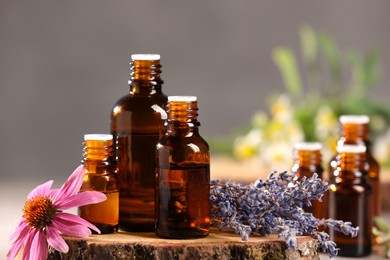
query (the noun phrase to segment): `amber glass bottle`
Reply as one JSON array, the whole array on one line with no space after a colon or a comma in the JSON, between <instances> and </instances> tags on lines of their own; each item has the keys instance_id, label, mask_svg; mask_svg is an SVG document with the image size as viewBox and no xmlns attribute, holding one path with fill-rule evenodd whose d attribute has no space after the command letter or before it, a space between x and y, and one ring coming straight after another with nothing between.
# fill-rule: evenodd
<instances>
[{"instance_id":1,"label":"amber glass bottle","mask_svg":"<svg viewBox=\"0 0 390 260\"><path fill-rule=\"evenodd\" d=\"M163 83L160 77L161 70L160 59L160 55L152 54L138 54L132 55L131 70L131 77L129 81L130 89L130 93L118 100L113 109L111 117L111 129L116 145L116 155L118 166L119 181L120 185L119 216L119 228L129 231L154 231L155 209L155 151L159 138L162 137L165 131L164 122L166 118L165 108L167 102L167 98L162 92L161 87Z\"/></svg>"},{"instance_id":2,"label":"amber glass bottle","mask_svg":"<svg viewBox=\"0 0 390 260\"><path fill-rule=\"evenodd\" d=\"M321 151L322 147L321 143L315 142L302 142L294 145L293 155L294 163L291 169L292 172L295 173L298 178L298 180L305 176L306 178L310 178L316 172L319 178L323 178L322 156ZM323 195L322 201L314 200L311 207L305 206L303 207L306 212L313 213L314 216L320 219L325 217L325 209L324 205L327 205L327 193Z\"/></svg>"},{"instance_id":3,"label":"amber glass bottle","mask_svg":"<svg viewBox=\"0 0 390 260\"><path fill-rule=\"evenodd\" d=\"M85 168L85 176L80 191L89 191L91 190L103 192L107 196L107 200L100 203L79 207L79 215L86 220L92 223L99 228L102 234L115 233L118 228L119 202L119 193L118 182L114 158L113 139L112 135L100 134L90 134L84 136L84 140L83 158L82 162Z\"/></svg>"},{"instance_id":4,"label":"amber glass bottle","mask_svg":"<svg viewBox=\"0 0 390 260\"><path fill-rule=\"evenodd\" d=\"M209 235L210 223L209 194L210 184L210 162L209 147L206 141L199 135L198 126L200 125L197 119L197 104L196 97L180 96L169 97L168 108L167 132L157 145L156 158L157 163L156 178L156 234L161 237L168 238L190 238L203 237Z\"/></svg>"},{"instance_id":5,"label":"amber glass bottle","mask_svg":"<svg viewBox=\"0 0 390 260\"><path fill-rule=\"evenodd\" d=\"M338 256L359 257L371 254L371 248L372 244L371 239L371 232L373 224L373 212L372 189L370 185L367 181L366 162L366 147L363 145L344 145L338 147L339 159L340 160L335 175L335 183L331 185L329 196L329 218L351 222L353 226L359 226L359 232L357 236L352 238L331 229L330 234L332 240L337 243L337 246L340 250Z\"/></svg>"},{"instance_id":6,"label":"amber glass bottle","mask_svg":"<svg viewBox=\"0 0 390 260\"><path fill-rule=\"evenodd\" d=\"M373 189L374 209L374 216L381 216L381 200L380 177L380 173L379 175L380 168L378 163L373 156L370 149L369 134L369 117L364 115L345 115L340 117L340 121L342 129L342 134L340 139L337 144L337 146L341 146L345 144L361 144L366 146L368 180ZM330 170L329 173L330 183L334 182L335 177L333 173L337 173L336 169L338 168L337 162L339 161L336 154L331 160L329 166Z\"/></svg>"}]
</instances>

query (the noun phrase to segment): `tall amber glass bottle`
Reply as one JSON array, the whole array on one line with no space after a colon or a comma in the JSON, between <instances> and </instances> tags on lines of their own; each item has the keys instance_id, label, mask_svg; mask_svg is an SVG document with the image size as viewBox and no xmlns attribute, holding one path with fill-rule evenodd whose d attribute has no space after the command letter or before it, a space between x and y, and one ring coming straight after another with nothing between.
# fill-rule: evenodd
<instances>
[{"instance_id":1,"label":"tall amber glass bottle","mask_svg":"<svg viewBox=\"0 0 390 260\"><path fill-rule=\"evenodd\" d=\"M363 145L344 145L338 147L339 159L340 160L335 175L335 183L331 185L331 189L329 195L329 217L333 219L337 219L352 223L353 226L359 226L359 232L357 236L352 238L331 229L330 234L332 240L337 243L337 247L341 249L338 255L352 257L359 257L371 254L371 248L372 244L371 240L372 234L371 232L373 224L373 212L372 189L370 185L367 181L366 162L366 147Z\"/></svg>"},{"instance_id":2,"label":"tall amber glass bottle","mask_svg":"<svg viewBox=\"0 0 390 260\"><path fill-rule=\"evenodd\" d=\"M180 96L169 97L168 108L167 132L157 145L156 158L157 165L156 176L156 235L166 238L190 238L203 237L209 235L210 223L209 195L210 183L210 162L209 147L207 143L199 134L198 128L200 124L197 120L197 104L196 97Z\"/></svg>"},{"instance_id":3,"label":"tall amber glass bottle","mask_svg":"<svg viewBox=\"0 0 390 260\"><path fill-rule=\"evenodd\" d=\"M130 93L118 100L113 109L111 117L111 129L116 145L116 156L118 165L118 169L120 188L120 198L119 203L120 207L119 220L119 224L120 228L128 231L154 231L155 207L155 149L159 139L165 132L164 122L166 118L165 108L167 101L167 96L162 93L162 86L163 82L160 77L161 70L160 59L160 55L152 54L138 54L132 55L131 70L131 77L129 81L130 89Z\"/></svg>"},{"instance_id":4,"label":"tall amber glass bottle","mask_svg":"<svg viewBox=\"0 0 390 260\"><path fill-rule=\"evenodd\" d=\"M339 121L340 120L342 131L341 137L338 142L336 146L341 146L345 144L358 144L365 145L367 149L366 153L367 157L367 161L368 183L372 186L373 190L374 206L374 216L381 216L381 197L380 176L379 172L380 168L378 163L373 156L370 149L369 132L369 117L364 115L345 115L340 117ZM333 173L337 173L336 169L338 168L337 162L339 161L336 154L331 160L329 166L330 170L329 173L330 183L334 182L335 177Z\"/></svg>"},{"instance_id":5,"label":"tall amber glass bottle","mask_svg":"<svg viewBox=\"0 0 390 260\"><path fill-rule=\"evenodd\" d=\"M84 136L84 140L83 158L82 162L85 168L85 176L80 191L89 191L91 190L103 192L107 196L107 200L100 203L79 207L79 215L99 228L102 234L113 233L117 231L118 225L119 203L119 193L118 182L114 158L113 139L112 135L102 134L89 134Z\"/></svg>"},{"instance_id":6,"label":"tall amber glass bottle","mask_svg":"<svg viewBox=\"0 0 390 260\"><path fill-rule=\"evenodd\" d=\"M300 179L305 176L306 178L310 178L316 172L319 178L323 178L322 156L321 151L322 147L321 143L315 142L302 142L294 145L293 155L294 161L291 171ZM327 205L327 192L323 197L321 202L317 200L313 201L311 207L304 206L304 210L307 212L313 213L314 216L320 219L325 217L325 209L324 205Z\"/></svg>"}]
</instances>

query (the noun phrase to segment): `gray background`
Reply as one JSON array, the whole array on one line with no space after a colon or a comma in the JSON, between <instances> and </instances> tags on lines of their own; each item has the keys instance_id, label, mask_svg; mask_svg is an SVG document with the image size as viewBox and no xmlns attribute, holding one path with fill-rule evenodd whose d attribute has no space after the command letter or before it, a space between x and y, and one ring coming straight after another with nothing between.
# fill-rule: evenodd
<instances>
[{"instance_id":1,"label":"gray background","mask_svg":"<svg viewBox=\"0 0 390 260\"><path fill-rule=\"evenodd\" d=\"M164 92L169 95L195 95L199 97L200 117L202 134L206 136L224 135L248 121L255 110L266 107L266 98L269 94L284 90L283 83L270 55L273 48L278 45L286 45L299 52L298 28L305 23L331 34L336 38L341 48L354 48L362 52L375 45L380 49L383 66L383 79L375 89L375 95L385 100L389 98L390 52L390 1L382 0L308 1L255 1L207 0L187 1L89 1L0 1L0 141L1 185L0 194L2 207L17 205L16 216L8 209L12 225L4 224L0 233L9 235L20 212L24 198L34 186L52 178L57 186L63 182L80 161L83 133L109 133L109 116L111 108L118 98L128 93L129 62L131 53L158 53L162 56ZM3 252L7 246L2 237L1 245ZM7 223L8 219L3 219L0 223Z\"/></svg>"},{"instance_id":2,"label":"gray background","mask_svg":"<svg viewBox=\"0 0 390 260\"><path fill-rule=\"evenodd\" d=\"M164 90L167 95L195 95L199 97L200 116L202 135L213 136L226 134L248 121L255 110L265 107L267 94L284 90L279 72L272 61L270 53L275 46L282 45L290 46L299 51L298 28L305 23L334 35L342 48L354 48L364 52L374 45L381 50L385 76L376 90L377 95L388 96L390 92L387 87L390 57L390 1L236 1L207 1L114 1L0 1L0 140L1 180L19 177L44 180L58 176L63 180L80 160L83 133L109 133L109 116L111 108L117 99L128 92L129 62L131 53L160 53L162 57Z\"/></svg>"}]
</instances>

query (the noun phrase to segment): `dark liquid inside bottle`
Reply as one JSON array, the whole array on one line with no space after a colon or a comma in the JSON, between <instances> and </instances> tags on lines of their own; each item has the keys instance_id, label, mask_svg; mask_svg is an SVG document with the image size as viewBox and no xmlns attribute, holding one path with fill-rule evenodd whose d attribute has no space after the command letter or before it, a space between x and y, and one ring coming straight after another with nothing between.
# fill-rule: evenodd
<instances>
[{"instance_id":1,"label":"dark liquid inside bottle","mask_svg":"<svg viewBox=\"0 0 390 260\"><path fill-rule=\"evenodd\" d=\"M96 204L92 204L79 207L78 210L79 216L98 227L102 234L106 234L115 233L118 229L119 199L119 191L118 182L114 157L112 135L85 135L84 150L82 162L85 168L85 174L80 191L98 191L103 193L107 196L106 200Z\"/></svg>"},{"instance_id":2,"label":"dark liquid inside bottle","mask_svg":"<svg viewBox=\"0 0 390 260\"><path fill-rule=\"evenodd\" d=\"M295 144L293 152L294 163L291 169L292 172L295 173L299 181L304 177L311 178L315 172L321 180L323 177L322 156L321 152L322 146L320 143L312 142L303 142ZM322 201L316 200L311 201L312 206L303 206L304 211L311 213L318 219L325 218L326 214L326 210L324 205L327 205L327 194L324 194L321 200Z\"/></svg>"},{"instance_id":3,"label":"dark liquid inside bottle","mask_svg":"<svg viewBox=\"0 0 390 260\"><path fill-rule=\"evenodd\" d=\"M355 237L346 236L343 234L330 229L330 236L340 249L338 256L357 257L366 256L371 254L371 234L370 230L372 226L371 199L371 193L368 193L367 188L359 185L350 186L340 185L338 188L336 193L331 192L330 195L330 217L342 220L346 222L351 222L353 226L359 226L359 234Z\"/></svg>"},{"instance_id":4,"label":"dark liquid inside bottle","mask_svg":"<svg viewBox=\"0 0 390 260\"><path fill-rule=\"evenodd\" d=\"M369 140L369 131L368 116L367 118L367 122L352 122L349 120L354 120L354 118L361 118L366 116L342 116L340 119L344 117L344 121L341 122L342 130L341 137L338 142L338 146L347 145L356 145L361 144L367 146L366 156L367 156L366 160L367 179L368 182L372 188L373 195L374 211L374 216L381 216L382 208L382 201L380 179L380 168L379 164L373 156L371 152L371 144ZM334 183L337 176L333 176L338 166L338 162L340 159L338 155L336 155L329 161L329 182Z\"/></svg>"},{"instance_id":5,"label":"dark liquid inside bottle","mask_svg":"<svg viewBox=\"0 0 390 260\"><path fill-rule=\"evenodd\" d=\"M107 200L97 204L93 204L85 206L79 207L79 215L89 222L93 224L100 230L101 234L108 234L115 233L118 228L118 213L113 214L114 211L118 212L118 200L119 192L111 192L109 193L105 193ZM92 233L96 234L96 232L92 230Z\"/></svg>"},{"instance_id":6,"label":"dark liquid inside bottle","mask_svg":"<svg viewBox=\"0 0 390 260\"><path fill-rule=\"evenodd\" d=\"M123 97L115 104L111 117L111 131L113 135L116 146L116 155L120 189L119 204L119 226L122 230L145 232L154 231L155 221L155 150L159 139L164 133L165 129L164 125L165 113L164 109L168 98L162 93L161 86L163 82L160 78L161 69L160 60L133 60L132 65L132 71L130 83L130 94Z\"/></svg>"},{"instance_id":7,"label":"dark liquid inside bottle","mask_svg":"<svg viewBox=\"0 0 390 260\"><path fill-rule=\"evenodd\" d=\"M159 133L153 134L133 134L129 137L118 137L118 147L125 149L129 149L136 151L130 154L123 151L119 154L127 154L132 156L127 158L118 159L118 166L125 174L119 175L120 189L121 190L119 203L120 211L120 228L132 231L154 231L155 205L154 199L155 189L155 147L159 137ZM131 164L131 171L128 170L129 164Z\"/></svg>"},{"instance_id":8,"label":"dark liquid inside bottle","mask_svg":"<svg viewBox=\"0 0 390 260\"><path fill-rule=\"evenodd\" d=\"M193 238L203 237L209 235L210 223L209 195L210 187L210 160L209 147L207 143L199 134L198 127L200 124L197 120L197 103L195 97L170 97L168 104L168 109L167 130L165 135L159 142L156 149L156 234L161 237L174 239Z\"/></svg>"},{"instance_id":9,"label":"dark liquid inside bottle","mask_svg":"<svg viewBox=\"0 0 390 260\"><path fill-rule=\"evenodd\" d=\"M208 203L203 202L209 200L209 165L190 165L187 167L173 167L169 169L159 168L159 183L157 189L159 195L157 205L160 205L156 210L159 220L156 224L157 227L156 234L162 237L173 238L190 238L203 237L208 235L210 226L210 209Z\"/></svg>"},{"instance_id":10,"label":"dark liquid inside bottle","mask_svg":"<svg viewBox=\"0 0 390 260\"><path fill-rule=\"evenodd\" d=\"M359 227L359 231L356 237L345 236L345 235L330 228L330 237L337 245L340 250L338 256L359 257L366 256L371 254L372 240L373 212L374 208L372 192L372 188L368 182L368 178L366 170L366 147L362 145L344 145L338 148L339 168L334 172L335 182L330 186L329 199L329 217L338 220L342 220L345 222L351 222L352 226Z\"/></svg>"}]
</instances>

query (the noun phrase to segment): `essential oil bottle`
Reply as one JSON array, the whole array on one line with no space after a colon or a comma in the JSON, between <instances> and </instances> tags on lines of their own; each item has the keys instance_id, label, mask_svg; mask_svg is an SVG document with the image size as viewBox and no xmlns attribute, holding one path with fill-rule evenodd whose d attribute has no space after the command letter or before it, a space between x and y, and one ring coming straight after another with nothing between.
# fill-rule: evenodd
<instances>
[{"instance_id":1,"label":"essential oil bottle","mask_svg":"<svg viewBox=\"0 0 390 260\"><path fill-rule=\"evenodd\" d=\"M317 173L318 177L322 179L324 170L322 166L322 153L321 155L322 144L317 142L302 142L294 144L293 155L294 163L291 169L292 173L295 173L299 180L303 177L309 178L313 176L314 173ZM303 206L305 212L310 212L316 217L320 219L326 217L325 210L327 203L327 193L325 193L321 201L315 200L311 202L313 206Z\"/></svg>"},{"instance_id":2,"label":"essential oil bottle","mask_svg":"<svg viewBox=\"0 0 390 260\"><path fill-rule=\"evenodd\" d=\"M156 157L156 234L161 237L174 239L193 238L203 237L209 235L210 225L209 193L210 191L210 160L209 147L207 143L199 134L198 128L200 124L197 119L198 114L197 101L196 97L190 96L172 96L168 98L168 118L166 124L167 129L166 133L157 146Z\"/></svg>"},{"instance_id":3,"label":"essential oil bottle","mask_svg":"<svg viewBox=\"0 0 390 260\"><path fill-rule=\"evenodd\" d=\"M335 171L335 183L331 184L329 195L329 217L334 219L352 223L352 226L359 226L359 231L357 237L349 237L330 228L330 236L340 250L338 256L359 257L366 256L371 254L372 241L373 213L372 188L367 181L366 162L366 147L363 145L344 145L337 148L339 157L338 167Z\"/></svg>"},{"instance_id":4,"label":"essential oil bottle","mask_svg":"<svg viewBox=\"0 0 390 260\"><path fill-rule=\"evenodd\" d=\"M365 145L367 149L366 152L367 159L366 166L367 164L368 180L369 184L373 187L374 210L374 216L381 216L381 198L380 175L380 168L378 163L373 156L370 149L371 145L369 139L369 117L365 115L344 115L339 118L342 130L341 133L341 137L338 142L336 146L341 146L347 144L358 144ZM338 161L337 155L330 160L329 166L329 181L333 183L336 176L332 173L337 173Z\"/></svg>"},{"instance_id":5,"label":"essential oil bottle","mask_svg":"<svg viewBox=\"0 0 390 260\"><path fill-rule=\"evenodd\" d=\"M104 134L88 134L84 136L84 141L83 158L82 162L85 168L85 176L80 191L88 191L92 190L102 192L107 196L107 200L100 203L79 207L79 215L99 228L102 234L116 233L118 226L119 204L119 192L117 175L115 165L113 145L113 139L112 135Z\"/></svg>"},{"instance_id":6,"label":"essential oil bottle","mask_svg":"<svg viewBox=\"0 0 390 260\"><path fill-rule=\"evenodd\" d=\"M124 230L129 231L137 231L141 232L154 231L155 213L155 151L159 138L163 136L165 129L164 124L166 117L165 109L167 101L167 96L163 94L162 89L163 80L160 77L161 72L160 55L156 54L136 54L131 56L130 92L117 101L113 109L111 116L111 132L114 138L115 148L115 153L117 161L120 188L119 211L119 227Z\"/></svg>"}]
</instances>

